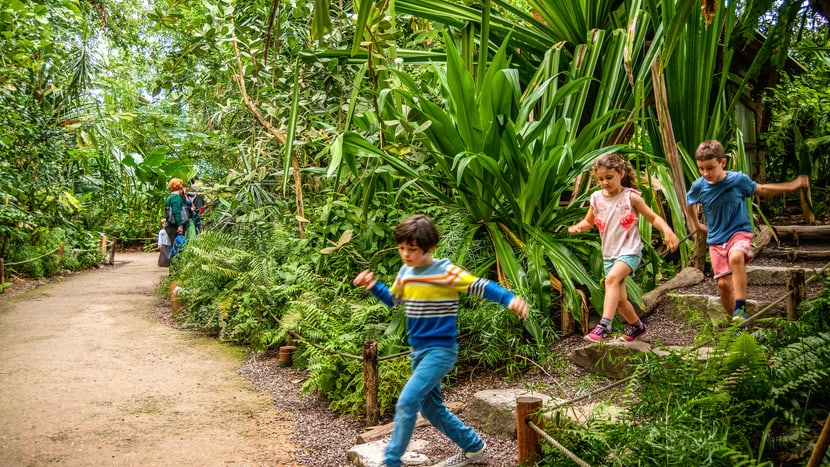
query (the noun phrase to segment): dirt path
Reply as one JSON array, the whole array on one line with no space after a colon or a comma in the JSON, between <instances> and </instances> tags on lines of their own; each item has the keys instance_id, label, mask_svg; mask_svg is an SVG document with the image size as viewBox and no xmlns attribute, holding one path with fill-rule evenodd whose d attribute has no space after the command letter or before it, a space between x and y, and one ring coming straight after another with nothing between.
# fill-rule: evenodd
<instances>
[{"instance_id":1,"label":"dirt path","mask_svg":"<svg viewBox=\"0 0 830 467\"><path fill-rule=\"evenodd\" d=\"M0 465L263 465L292 466L295 447L288 441L293 417L277 409L266 394L258 392L252 383L236 373L246 355L216 341L168 327L154 318L155 286L167 270L156 266L157 253L118 253L115 265L61 279L0 303Z\"/></svg>"}]
</instances>

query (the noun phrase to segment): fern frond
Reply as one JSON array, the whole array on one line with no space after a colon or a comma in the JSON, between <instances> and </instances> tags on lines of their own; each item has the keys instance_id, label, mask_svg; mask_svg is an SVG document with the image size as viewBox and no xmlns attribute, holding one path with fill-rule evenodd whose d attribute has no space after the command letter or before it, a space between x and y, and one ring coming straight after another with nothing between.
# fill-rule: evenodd
<instances>
[{"instance_id":1,"label":"fern frond","mask_svg":"<svg viewBox=\"0 0 830 467\"><path fill-rule=\"evenodd\" d=\"M830 333L823 333L815 336L809 336L778 351L774 354L771 370L774 386L771 393L776 400L783 402L797 395L801 396L830 387Z\"/></svg>"}]
</instances>

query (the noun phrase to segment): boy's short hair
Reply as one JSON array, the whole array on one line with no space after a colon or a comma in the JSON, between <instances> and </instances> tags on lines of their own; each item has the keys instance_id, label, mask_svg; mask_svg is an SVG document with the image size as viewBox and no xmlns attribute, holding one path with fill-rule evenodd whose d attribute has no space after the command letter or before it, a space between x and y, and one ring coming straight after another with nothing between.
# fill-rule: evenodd
<instances>
[{"instance_id":1,"label":"boy's short hair","mask_svg":"<svg viewBox=\"0 0 830 467\"><path fill-rule=\"evenodd\" d=\"M696 149L695 157L697 161L702 161L714 159L720 162L725 156L724 149L721 143L716 140L705 140Z\"/></svg>"},{"instance_id":2,"label":"boy's short hair","mask_svg":"<svg viewBox=\"0 0 830 467\"><path fill-rule=\"evenodd\" d=\"M393 233L395 242L399 244L403 243L408 244L413 244L426 251L438 244L440 237L437 227L431 218L422 214L417 214L407 218L396 226Z\"/></svg>"}]
</instances>

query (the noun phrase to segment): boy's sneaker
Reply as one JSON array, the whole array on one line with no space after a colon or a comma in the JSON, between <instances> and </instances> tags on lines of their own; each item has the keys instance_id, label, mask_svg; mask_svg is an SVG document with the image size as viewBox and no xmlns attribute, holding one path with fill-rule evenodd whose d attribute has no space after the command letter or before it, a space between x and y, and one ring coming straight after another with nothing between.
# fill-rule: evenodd
<instances>
[{"instance_id":1,"label":"boy's sneaker","mask_svg":"<svg viewBox=\"0 0 830 467\"><path fill-rule=\"evenodd\" d=\"M475 452L467 451L463 451L444 460L444 461L441 465L445 467L458 467L467 465L473 463L477 463L487 458L490 455L486 443L480 450Z\"/></svg>"},{"instance_id":2,"label":"boy's sneaker","mask_svg":"<svg viewBox=\"0 0 830 467\"><path fill-rule=\"evenodd\" d=\"M748 316L745 310L746 309L740 308L742 309L736 310L733 314L732 319L732 323L735 324L739 324L744 321L748 318Z\"/></svg>"},{"instance_id":3,"label":"boy's sneaker","mask_svg":"<svg viewBox=\"0 0 830 467\"><path fill-rule=\"evenodd\" d=\"M609 339L610 335L610 331L602 326L598 324L591 332L584 337L585 340L596 342L605 340Z\"/></svg>"},{"instance_id":4,"label":"boy's sneaker","mask_svg":"<svg viewBox=\"0 0 830 467\"><path fill-rule=\"evenodd\" d=\"M645 325L641 322L641 326L631 325L626 323L624 333L621 337L624 340L628 342L632 342L642 335L646 334L646 329Z\"/></svg>"}]
</instances>

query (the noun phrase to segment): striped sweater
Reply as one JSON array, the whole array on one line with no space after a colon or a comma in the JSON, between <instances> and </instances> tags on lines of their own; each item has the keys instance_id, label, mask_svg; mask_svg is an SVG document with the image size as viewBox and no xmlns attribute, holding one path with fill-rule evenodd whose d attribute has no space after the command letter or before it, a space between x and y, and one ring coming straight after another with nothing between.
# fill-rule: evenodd
<instances>
[{"instance_id":1,"label":"striped sweater","mask_svg":"<svg viewBox=\"0 0 830 467\"><path fill-rule=\"evenodd\" d=\"M400 270L391 288L378 280L370 291L376 298L390 307L403 303L407 319L408 343L414 348L441 347L450 347L455 345L457 334L457 320L458 298L460 293L480 296L508 307L515 294L492 281L476 277L465 270L453 264L447 259L440 259L425 267L415 268L404 265Z\"/></svg>"}]
</instances>

